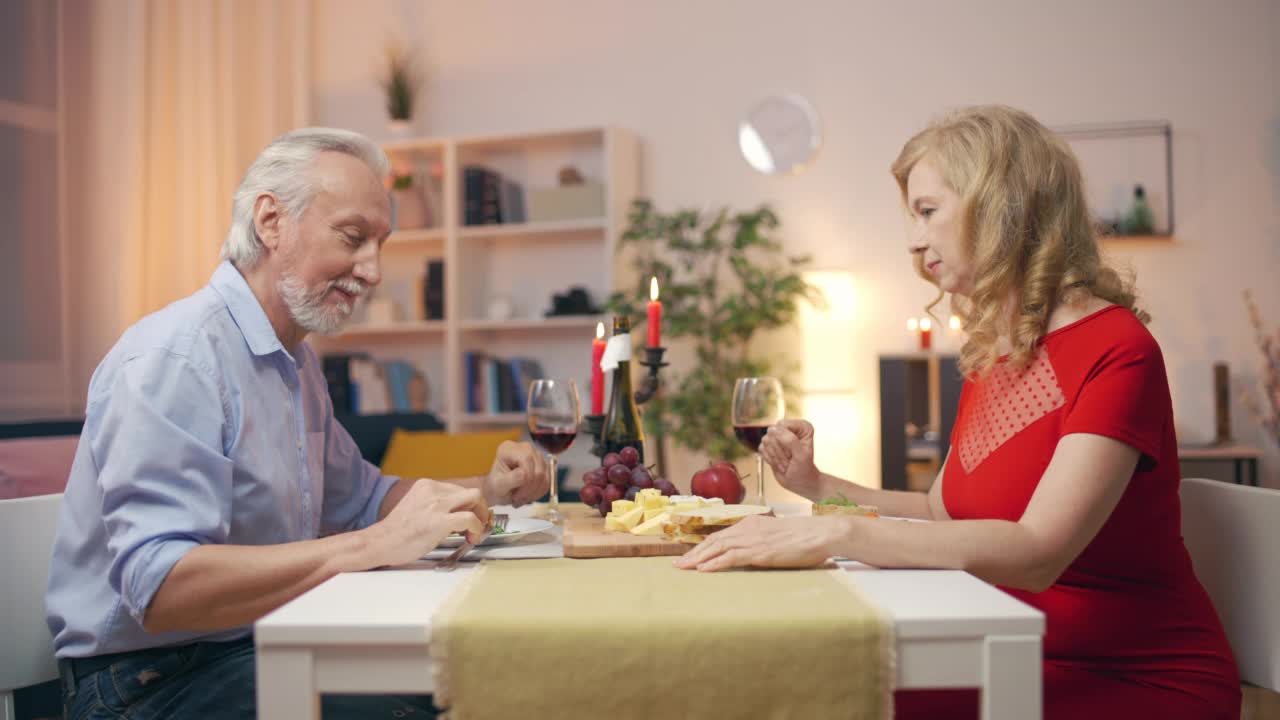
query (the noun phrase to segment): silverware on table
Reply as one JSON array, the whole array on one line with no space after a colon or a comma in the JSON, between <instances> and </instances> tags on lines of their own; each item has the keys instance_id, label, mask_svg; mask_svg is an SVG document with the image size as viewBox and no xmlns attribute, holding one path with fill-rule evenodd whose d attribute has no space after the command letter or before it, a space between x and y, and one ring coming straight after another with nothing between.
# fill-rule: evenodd
<instances>
[{"instance_id":1,"label":"silverware on table","mask_svg":"<svg viewBox=\"0 0 1280 720\"><path fill-rule=\"evenodd\" d=\"M437 563L434 570L445 572L454 570L461 558L474 547L484 542L495 530L504 531L509 518L508 514L494 514L493 521L474 542L467 542L464 537L463 543L451 554Z\"/></svg>"}]
</instances>

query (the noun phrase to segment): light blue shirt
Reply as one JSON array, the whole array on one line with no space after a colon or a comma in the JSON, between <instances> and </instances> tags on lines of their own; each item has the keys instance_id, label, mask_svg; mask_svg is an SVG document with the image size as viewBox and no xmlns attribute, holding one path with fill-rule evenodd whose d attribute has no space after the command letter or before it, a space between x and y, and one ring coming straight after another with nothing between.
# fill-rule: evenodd
<instances>
[{"instance_id":1,"label":"light blue shirt","mask_svg":"<svg viewBox=\"0 0 1280 720\"><path fill-rule=\"evenodd\" d=\"M55 542L46 601L47 618L58 657L81 657L204 640L229 640L249 634L249 626L213 633L177 632L150 634L141 625L151 600L176 562L188 551L202 544L265 545L301 541L373 524L386 490L396 481L363 460L351 436L335 421L320 362L305 342L292 357L281 344L260 304L235 266L224 261L203 289L145 318L128 330L97 368L90 383L85 423L65 493Z\"/></svg>"}]
</instances>

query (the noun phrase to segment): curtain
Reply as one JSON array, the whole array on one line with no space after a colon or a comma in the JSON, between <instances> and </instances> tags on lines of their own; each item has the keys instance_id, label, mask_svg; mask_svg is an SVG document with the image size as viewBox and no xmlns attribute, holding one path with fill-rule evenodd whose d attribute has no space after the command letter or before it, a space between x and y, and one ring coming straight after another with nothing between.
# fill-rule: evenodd
<instances>
[{"instance_id":1,"label":"curtain","mask_svg":"<svg viewBox=\"0 0 1280 720\"><path fill-rule=\"evenodd\" d=\"M310 88L310 0L68 0L68 121L70 232L74 352L81 399L92 369L130 323L204 286L218 261L220 246L228 227L233 192L252 159L274 136L307 123Z\"/></svg>"}]
</instances>

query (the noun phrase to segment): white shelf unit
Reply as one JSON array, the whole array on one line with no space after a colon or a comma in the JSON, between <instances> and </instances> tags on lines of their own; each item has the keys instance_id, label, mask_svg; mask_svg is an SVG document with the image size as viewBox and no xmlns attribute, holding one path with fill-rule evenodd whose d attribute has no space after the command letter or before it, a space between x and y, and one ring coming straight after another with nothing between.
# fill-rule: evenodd
<instances>
[{"instance_id":1,"label":"white shelf unit","mask_svg":"<svg viewBox=\"0 0 1280 720\"><path fill-rule=\"evenodd\" d=\"M594 304L600 307L614 287L616 241L625 228L628 208L638 192L638 141L628 130L602 127L477 137L422 138L383 145L394 167L432 168L439 183L441 221L433 227L394 231L382 250L383 283L374 293L394 300L402 321L367 326L357 320L338 336L313 340L320 354L363 352L378 360L406 359L427 377L429 392L428 409L439 416L451 432L524 425L522 413L467 412L463 353L479 350L501 358L524 356L537 358L548 377L576 379L584 408L588 412L591 344L597 322L609 323L603 315L543 317L552 305L552 296L576 286L586 287ZM529 189L557 186L559 169L572 164L587 181L604 185L604 213L581 218L485 225L464 225L464 167L475 164L486 167L523 186L527 199ZM424 320L422 296L426 262L431 259L444 260L445 295L443 320ZM497 296L508 300L515 313L508 319L489 319L487 309ZM586 458L589 441L576 442L563 461Z\"/></svg>"}]
</instances>

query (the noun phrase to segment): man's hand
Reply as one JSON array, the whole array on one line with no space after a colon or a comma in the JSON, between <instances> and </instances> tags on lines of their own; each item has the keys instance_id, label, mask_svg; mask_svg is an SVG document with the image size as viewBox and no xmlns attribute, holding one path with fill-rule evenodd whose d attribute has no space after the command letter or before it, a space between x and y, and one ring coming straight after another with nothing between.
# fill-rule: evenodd
<instances>
[{"instance_id":1,"label":"man's hand","mask_svg":"<svg viewBox=\"0 0 1280 720\"><path fill-rule=\"evenodd\" d=\"M818 500L821 493L821 475L814 463L814 428L808 421L796 419L782 420L770 427L761 443L760 454L773 470L776 477L784 487L811 500Z\"/></svg>"},{"instance_id":2,"label":"man's hand","mask_svg":"<svg viewBox=\"0 0 1280 720\"><path fill-rule=\"evenodd\" d=\"M464 533L469 540L474 540L484 529L490 518L490 509L479 491L427 479L419 479L413 484L386 517L368 528L374 566L395 565L415 561L438 546L445 537L454 532Z\"/></svg>"},{"instance_id":3,"label":"man's hand","mask_svg":"<svg viewBox=\"0 0 1280 720\"><path fill-rule=\"evenodd\" d=\"M533 448L530 444L505 441L499 446L491 471L484 481L484 497L491 505L506 504L520 506L536 500L548 492L550 485L548 466L544 455Z\"/></svg>"}]
</instances>

